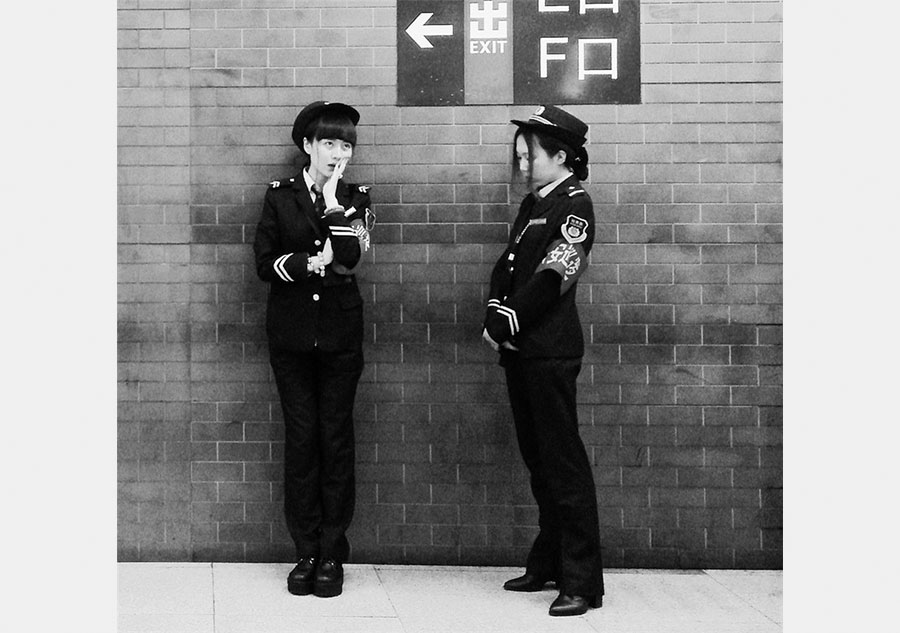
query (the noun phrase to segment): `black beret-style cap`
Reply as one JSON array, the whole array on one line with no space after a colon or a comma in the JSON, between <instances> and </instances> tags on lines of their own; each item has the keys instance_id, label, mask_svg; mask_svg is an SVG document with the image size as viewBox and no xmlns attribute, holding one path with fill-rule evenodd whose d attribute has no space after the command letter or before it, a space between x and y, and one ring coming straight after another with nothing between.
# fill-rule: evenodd
<instances>
[{"instance_id":1,"label":"black beret-style cap","mask_svg":"<svg viewBox=\"0 0 900 633\"><path fill-rule=\"evenodd\" d=\"M312 121L323 114L331 112L347 116L353 125L357 125L360 118L360 114L355 108L343 103L323 101L315 101L304 107L297 116L294 123L292 131L292 138L295 144L302 150L303 148L303 139L307 128Z\"/></svg>"},{"instance_id":2,"label":"black beret-style cap","mask_svg":"<svg viewBox=\"0 0 900 633\"><path fill-rule=\"evenodd\" d=\"M588 126L575 116L554 105L541 105L526 121L520 120L511 120L511 122L522 128L530 129L557 138L576 150L585 144Z\"/></svg>"}]
</instances>

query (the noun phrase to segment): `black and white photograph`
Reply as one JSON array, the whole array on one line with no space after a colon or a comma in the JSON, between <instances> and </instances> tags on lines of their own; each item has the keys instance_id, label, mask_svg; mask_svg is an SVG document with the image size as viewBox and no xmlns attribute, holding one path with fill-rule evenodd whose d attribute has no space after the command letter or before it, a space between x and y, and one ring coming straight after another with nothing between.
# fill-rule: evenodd
<instances>
[{"instance_id":1,"label":"black and white photograph","mask_svg":"<svg viewBox=\"0 0 900 633\"><path fill-rule=\"evenodd\" d=\"M823 51L824 29L843 22L822 5L758 0L119 0L90 25L63 28L51 57L58 83L27 121L50 118L46 143L22 155L21 170L46 169L23 186L26 221L13 235L20 272L36 256L37 276L15 282L23 331L21 378L36 385L29 412L10 417L12 452L48 443L54 451L11 472L50 477L29 495L46 514L31 531L42 556L22 582L45 593L34 622L58 612L63 624L35 629L173 633L759 633L891 630L836 615L843 599L857 611L891 593L890 568L857 574L892 544L887 518L893 439L874 430L894 426L897 414L880 402L896 385L889 339L896 285L866 277L896 268L887 245L900 228L895 217L871 216L865 177L883 181L897 159L839 145L854 134L834 121L865 118L877 65L865 41ZM51 594L69 589L91 592L102 604L71 597L88 619L53 603ZM869 114L887 143L896 129L879 102ZM99 61L77 59L89 34L98 33ZM827 59L864 50L870 63L845 66ZM40 246L38 222L52 225L62 242ZM786 66L785 41L811 44ZM47 309L27 307L29 295L46 293ZM848 395L865 372L871 375L861 396ZM874 573L874 589L845 586ZM106 584L90 580L96 564Z\"/></svg>"},{"instance_id":2,"label":"black and white photograph","mask_svg":"<svg viewBox=\"0 0 900 633\"><path fill-rule=\"evenodd\" d=\"M547 631L781 631L782 544L782 3L610 0L257 0L118 3L118 631Z\"/></svg>"}]
</instances>

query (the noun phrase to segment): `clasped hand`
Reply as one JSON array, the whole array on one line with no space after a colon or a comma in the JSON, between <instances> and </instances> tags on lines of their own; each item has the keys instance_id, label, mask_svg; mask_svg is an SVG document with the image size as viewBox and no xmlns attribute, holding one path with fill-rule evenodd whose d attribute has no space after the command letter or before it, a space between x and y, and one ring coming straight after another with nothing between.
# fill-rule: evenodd
<instances>
[{"instance_id":1,"label":"clasped hand","mask_svg":"<svg viewBox=\"0 0 900 633\"><path fill-rule=\"evenodd\" d=\"M489 344L494 351L499 351L500 347L513 351L518 351L518 348L511 343L507 341L505 341L499 344L492 339L486 328L485 328L482 335L484 340Z\"/></svg>"},{"instance_id":2,"label":"clasped hand","mask_svg":"<svg viewBox=\"0 0 900 633\"><path fill-rule=\"evenodd\" d=\"M330 238L327 238L324 245L323 250L309 257L311 272L312 272L321 276L325 276L325 267L332 263L334 259L334 254Z\"/></svg>"}]
</instances>

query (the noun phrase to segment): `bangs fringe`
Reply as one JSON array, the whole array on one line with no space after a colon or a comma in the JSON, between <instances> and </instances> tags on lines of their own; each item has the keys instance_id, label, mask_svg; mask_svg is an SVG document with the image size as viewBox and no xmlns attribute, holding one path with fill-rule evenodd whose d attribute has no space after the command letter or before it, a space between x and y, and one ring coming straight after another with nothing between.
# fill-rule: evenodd
<instances>
[{"instance_id":1,"label":"bangs fringe","mask_svg":"<svg viewBox=\"0 0 900 633\"><path fill-rule=\"evenodd\" d=\"M345 141L355 146L357 141L357 133L356 126L346 117L330 115L326 114L312 122L305 132L304 137L311 140L324 139L337 139Z\"/></svg>"}]
</instances>

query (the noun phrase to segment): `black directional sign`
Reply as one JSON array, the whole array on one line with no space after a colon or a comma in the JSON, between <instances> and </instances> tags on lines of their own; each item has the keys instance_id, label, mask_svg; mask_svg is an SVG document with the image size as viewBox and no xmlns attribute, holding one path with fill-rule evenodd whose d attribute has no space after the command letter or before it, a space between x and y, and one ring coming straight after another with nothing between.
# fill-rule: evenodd
<instances>
[{"instance_id":1,"label":"black directional sign","mask_svg":"<svg viewBox=\"0 0 900 633\"><path fill-rule=\"evenodd\" d=\"M398 84L398 105L641 103L640 57L640 0L397 0Z\"/></svg>"},{"instance_id":2,"label":"black directional sign","mask_svg":"<svg viewBox=\"0 0 900 633\"><path fill-rule=\"evenodd\" d=\"M397 0L398 23L404 24L402 33L398 33L398 74L406 79L398 82L398 102L402 105L458 105L464 103L464 51L461 45L462 39L464 12L464 3L459 1L433 0Z\"/></svg>"}]
</instances>

